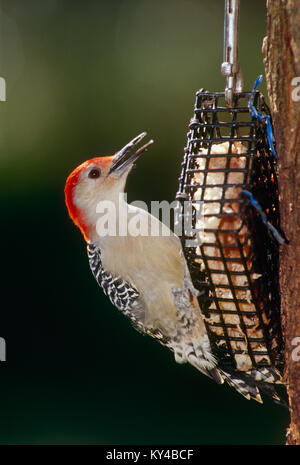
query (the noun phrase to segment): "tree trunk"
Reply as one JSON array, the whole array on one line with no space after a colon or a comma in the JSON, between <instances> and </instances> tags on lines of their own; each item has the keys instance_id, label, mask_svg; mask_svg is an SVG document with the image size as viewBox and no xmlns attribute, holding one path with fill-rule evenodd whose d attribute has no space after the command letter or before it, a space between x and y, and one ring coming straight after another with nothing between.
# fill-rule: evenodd
<instances>
[{"instance_id":1,"label":"tree trunk","mask_svg":"<svg viewBox=\"0 0 300 465\"><path fill-rule=\"evenodd\" d=\"M299 0L267 0L267 36L264 40L263 49L268 90L274 126L277 153L279 158L279 182L280 194L281 226L291 244L282 247L280 275L282 302L282 315L285 343L285 378L287 383L291 412L291 422L288 432L287 444L300 444L300 352L299 348L300 338L300 4Z\"/></svg>"}]
</instances>

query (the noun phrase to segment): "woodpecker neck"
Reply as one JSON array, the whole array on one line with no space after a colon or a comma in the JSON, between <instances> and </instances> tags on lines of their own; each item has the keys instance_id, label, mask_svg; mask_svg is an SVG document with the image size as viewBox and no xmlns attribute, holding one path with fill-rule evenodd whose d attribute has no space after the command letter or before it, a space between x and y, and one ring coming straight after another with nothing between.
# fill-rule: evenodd
<instances>
[{"instance_id":1,"label":"woodpecker neck","mask_svg":"<svg viewBox=\"0 0 300 465\"><path fill-rule=\"evenodd\" d=\"M99 180L94 181L89 178L87 171L79 167L70 176L67 181L65 190L66 196L66 201L70 215L75 224L79 227L86 241L91 241L100 246L99 242L108 235L114 236L118 235L120 219L122 212L126 212L128 208L124 191L127 178L132 166L128 166L127 170L121 174L115 173L109 173L109 167L111 163L111 158L105 169L102 161L97 163L97 158L89 162L88 168L92 164L101 169L101 176ZM97 227L104 217L108 223L109 229L101 234L101 228Z\"/></svg>"},{"instance_id":2,"label":"woodpecker neck","mask_svg":"<svg viewBox=\"0 0 300 465\"><path fill-rule=\"evenodd\" d=\"M128 207L124 190L126 179L120 181L120 182L112 184L108 189L106 188L105 193L100 189L88 191L86 188L82 191L80 183L75 187L73 197L74 203L79 213L77 217L78 225L84 235L85 239L97 244L106 238L105 233L101 234L101 224L105 225L105 229L109 228L108 235L110 230L112 235L118 235L120 217L124 211L127 211Z\"/></svg>"},{"instance_id":3,"label":"woodpecker neck","mask_svg":"<svg viewBox=\"0 0 300 465\"><path fill-rule=\"evenodd\" d=\"M131 207L127 202L127 195L123 192L113 192L112 195L105 199L99 201L91 212L92 227L89 231L89 237L92 242L101 248L108 239L112 237L123 237L127 236L128 230L128 221L131 209ZM94 212L96 212L96 216L94 218Z\"/></svg>"}]
</instances>

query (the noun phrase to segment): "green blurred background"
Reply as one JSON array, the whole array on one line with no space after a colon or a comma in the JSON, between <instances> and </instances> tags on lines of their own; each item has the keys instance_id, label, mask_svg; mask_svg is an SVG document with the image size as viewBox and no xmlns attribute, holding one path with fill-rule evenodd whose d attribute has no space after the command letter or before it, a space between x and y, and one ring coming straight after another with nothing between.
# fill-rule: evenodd
<instances>
[{"instance_id":1,"label":"green blurred background","mask_svg":"<svg viewBox=\"0 0 300 465\"><path fill-rule=\"evenodd\" d=\"M224 90L224 81L220 74L223 36L223 0L101 0L95 1L39 0L2 0L0 15L0 75L7 81L7 102L0 102L2 262L0 334L7 342L7 361L0 364L0 444L284 444L288 413L265 398L264 406L245 400L228 386L218 386L189 366L176 364L171 353L149 338L138 334L124 317L115 310L99 289L89 270L83 239L66 215L63 192L65 179L73 168L93 154L112 154L144 129L156 142L138 164L128 183L129 200L174 200L188 122L192 115L195 91L201 87L214 91ZM246 90L250 89L257 75L263 72L261 46L265 31L265 4L262 0L251 1L241 0L240 52Z\"/></svg>"}]
</instances>

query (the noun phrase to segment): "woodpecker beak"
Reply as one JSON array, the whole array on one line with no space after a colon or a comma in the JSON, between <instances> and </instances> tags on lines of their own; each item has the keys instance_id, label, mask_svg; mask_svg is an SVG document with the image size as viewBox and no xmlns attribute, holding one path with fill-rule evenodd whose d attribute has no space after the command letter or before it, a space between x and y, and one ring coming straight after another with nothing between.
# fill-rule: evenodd
<instances>
[{"instance_id":1,"label":"woodpecker beak","mask_svg":"<svg viewBox=\"0 0 300 465\"><path fill-rule=\"evenodd\" d=\"M145 137L147 133L143 132L132 140L115 155L114 159L108 173L109 176L113 172L120 176L127 171L128 167L133 165L133 164L148 147L154 142L151 140L146 144L139 149L129 157L130 158L125 159L128 152L135 146Z\"/></svg>"}]
</instances>

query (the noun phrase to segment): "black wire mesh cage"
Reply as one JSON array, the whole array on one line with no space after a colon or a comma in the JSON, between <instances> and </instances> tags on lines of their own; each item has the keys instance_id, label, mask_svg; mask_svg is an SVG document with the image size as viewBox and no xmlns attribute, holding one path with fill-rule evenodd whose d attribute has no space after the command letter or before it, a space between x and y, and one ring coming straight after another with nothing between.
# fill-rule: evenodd
<instances>
[{"instance_id":1,"label":"black wire mesh cage","mask_svg":"<svg viewBox=\"0 0 300 465\"><path fill-rule=\"evenodd\" d=\"M279 230L280 225L275 155L270 147L266 124L249 112L249 102L259 111L269 115L269 111L259 91L235 93L232 108L226 105L224 93L211 93L201 89L196 95L194 115L190 122L179 185L177 200L192 202L193 208L193 238L197 240L196 245L187 248L186 241L191 239L190 232L182 235L183 247L194 285L202 293L198 299L205 321L213 351L217 357L220 366L244 371L263 366L275 366L281 369L283 347L280 321L279 264L278 243L273 237L254 204L258 204L271 225ZM201 215L196 214L201 209Z\"/></svg>"}]
</instances>

